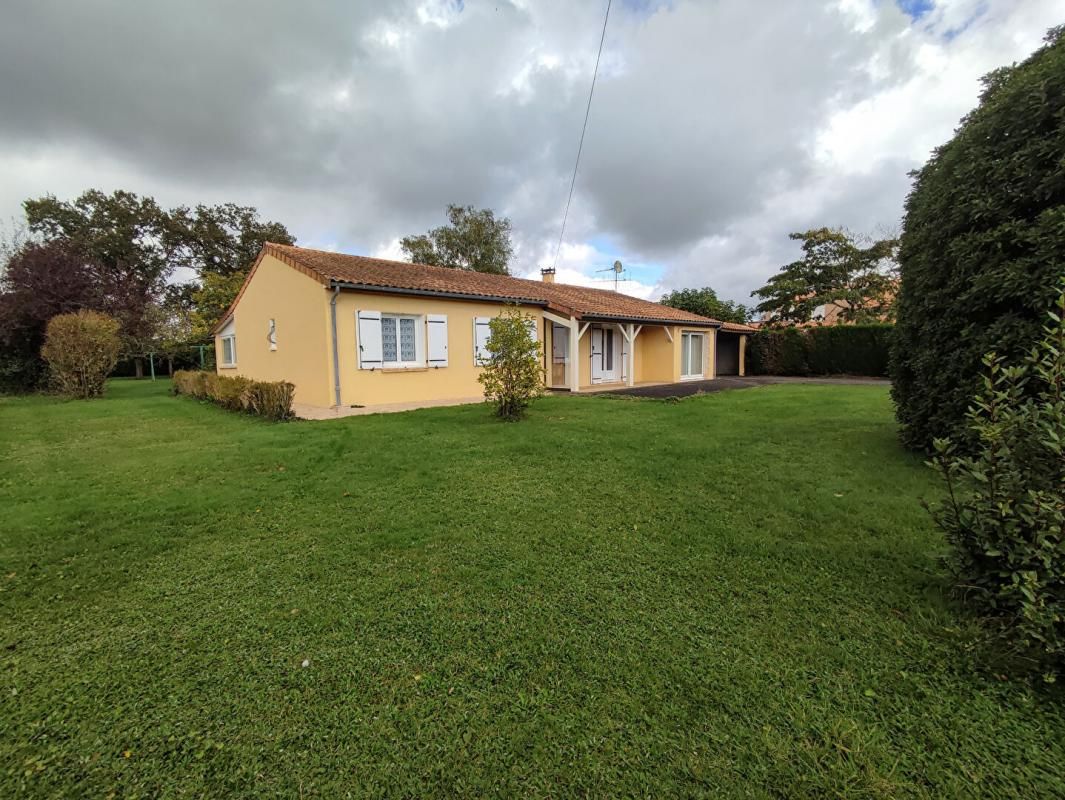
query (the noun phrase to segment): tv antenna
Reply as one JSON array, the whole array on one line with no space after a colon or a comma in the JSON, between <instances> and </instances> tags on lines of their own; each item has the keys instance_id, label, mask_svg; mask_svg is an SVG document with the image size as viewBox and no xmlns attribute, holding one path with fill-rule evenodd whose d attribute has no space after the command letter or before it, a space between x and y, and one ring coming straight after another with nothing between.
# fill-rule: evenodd
<instances>
[{"instance_id":1,"label":"tv antenna","mask_svg":"<svg viewBox=\"0 0 1065 800\"><path fill-rule=\"evenodd\" d=\"M624 269L621 261L616 259L612 266L601 270L597 270L597 272L613 272L614 291L618 292L618 282L625 279L621 277L624 273Z\"/></svg>"}]
</instances>

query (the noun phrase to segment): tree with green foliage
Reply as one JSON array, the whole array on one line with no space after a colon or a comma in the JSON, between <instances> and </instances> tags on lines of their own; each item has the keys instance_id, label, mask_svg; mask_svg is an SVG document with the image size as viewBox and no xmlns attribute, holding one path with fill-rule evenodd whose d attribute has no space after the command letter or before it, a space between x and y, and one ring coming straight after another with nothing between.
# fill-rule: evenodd
<instances>
[{"instance_id":1,"label":"tree with green foliage","mask_svg":"<svg viewBox=\"0 0 1065 800\"><path fill-rule=\"evenodd\" d=\"M191 335L204 339L235 296L249 267L266 241L292 245L296 241L281 223L260 220L256 208L231 204L163 209L154 199L119 190L109 195L97 190L88 190L72 202L62 201L51 195L25 201L24 206L30 230L47 242L65 242L99 267L106 296L103 306L122 322L123 352L135 360L138 378L143 375L143 356L157 345L163 333L156 328L168 316L162 308L169 281L179 267L196 272L199 290L191 295L194 327Z\"/></svg>"},{"instance_id":2,"label":"tree with green foliage","mask_svg":"<svg viewBox=\"0 0 1065 800\"><path fill-rule=\"evenodd\" d=\"M199 281L191 296L192 337L199 340L209 339L213 329L235 298L247 275L249 269L266 242L290 245L297 242L282 223L271 221L260 221L256 208L228 203L211 207L200 205L193 210L182 207L171 210L170 235L177 265L196 271Z\"/></svg>"},{"instance_id":3,"label":"tree with green foliage","mask_svg":"<svg viewBox=\"0 0 1065 800\"><path fill-rule=\"evenodd\" d=\"M898 321L892 356L893 396L904 442L913 448L929 448L936 437L953 436L964 430L967 406L980 381L983 354L993 351L1009 361L1019 360L1039 339L1042 320L1055 299L1057 281L1065 268L1065 173L1061 157L1065 147L1065 28L1050 31L1045 45L1022 63L986 75L979 106L965 117L953 138L937 150L916 176L907 203L900 257L902 282L898 300Z\"/></svg>"},{"instance_id":4,"label":"tree with green foliage","mask_svg":"<svg viewBox=\"0 0 1065 800\"><path fill-rule=\"evenodd\" d=\"M71 397L86 399L103 395L107 378L117 363L121 344L119 321L114 317L94 311L83 310L74 313L57 315L48 323L41 353L48 365L53 383L60 392Z\"/></svg>"},{"instance_id":5,"label":"tree with green foliage","mask_svg":"<svg viewBox=\"0 0 1065 800\"><path fill-rule=\"evenodd\" d=\"M195 337L194 318L194 286L190 284L173 284L166 287L160 304L154 308L158 316L155 326L155 340L152 344L151 351L167 360L167 374L172 376L174 372L174 360L182 354L189 354L194 344L203 337Z\"/></svg>"},{"instance_id":6,"label":"tree with green foliage","mask_svg":"<svg viewBox=\"0 0 1065 800\"><path fill-rule=\"evenodd\" d=\"M23 205L30 231L49 242L64 241L98 265L103 277L107 294L106 305L120 318L124 353L137 359L138 376L143 374L143 344L153 336L151 306L157 301L173 270L167 240L168 214L151 198L120 190L108 195L98 190L88 190L72 202L62 201L51 195L25 201Z\"/></svg>"},{"instance_id":7,"label":"tree with green foliage","mask_svg":"<svg viewBox=\"0 0 1065 800\"><path fill-rule=\"evenodd\" d=\"M203 273L199 286L193 293L193 307L191 316L193 340L209 340L212 331L235 298L246 277L245 272L235 272L225 275L213 272Z\"/></svg>"},{"instance_id":8,"label":"tree with green foliage","mask_svg":"<svg viewBox=\"0 0 1065 800\"><path fill-rule=\"evenodd\" d=\"M475 210L473 206L449 205L447 211L449 223L421 235L407 236L400 241L405 254L412 262L496 274L509 274L509 262L514 250L510 239L511 225L509 218L497 219L490 209Z\"/></svg>"},{"instance_id":9,"label":"tree with green foliage","mask_svg":"<svg viewBox=\"0 0 1065 800\"><path fill-rule=\"evenodd\" d=\"M169 211L167 240L172 249L174 265L193 270L202 278L209 273L227 276L237 273L245 274L266 242L288 245L295 244L295 239L282 223L260 220L257 208L229 203L213 206L199 205L192 209L182 206Z\"/></svg>"},{"instance_id":10,"label":"tree with green foliage","mask_svg":"<svg viewBox=\"0 0 1065 800\"><path fill-rule=\"evenodd\" d=\"M708 286L700 289L692 288L678 289L665 294L659 301L664 305L679 309L721 321L745 324L750 318L750 311L746 306L732 301L724 301L719 299L715 291Z\"/></svg>"},{"instance_id":11,"label":"tree with green foliage","mask_svg":"<svg viewBox=\"0 0 1065 800\"><path fill-rule=\"evenodd\" d=\"M984 357L983 388L966 414L974 445L936 438L934 466L944 479L949 499L931 511L952 546L951 561L963 596L981 612L1003 619L1008 634L1026 649L1034 649L1065 667L1065 280L1054 311L1041 342L1018 366L1008 367L1004 358L993 352Z\"/></svg>"},{"instance_id":12,"label":"tree with green foliage","mask_svg":"<svg viewBox=\"0 0 1065 800\"><path fill-rule=\"evenodd\" d=\"M894 238L866 241L843 229L820 228L788 235L793 240L802 242L803 257L786 265L762 287L751 294L761 299L755 310L768 316L770 322L790 324L817 321L824 316L817 313L819 308L835 307L841 320L848 323L884 321L891 318L893 301L897 281L895 260L898 244Z\"/></svg>"},{"instance_id":13,"label":"tree with green foliage","mask_svg":"<svg viewBox=\"0 0 1065 800\"><path fill-rule=\"evenodd\" d=\"M530 403L544 393L543 370L540 359L540 347L532 333L536 320L531 316L523 314L518 306L508 306L501 315L489 320L490 335L487 344L489 356L478 379L484 388L486 402L494 406L496 415L505 420L511 421L521 419Z\"/></svg>"}]
</instances>

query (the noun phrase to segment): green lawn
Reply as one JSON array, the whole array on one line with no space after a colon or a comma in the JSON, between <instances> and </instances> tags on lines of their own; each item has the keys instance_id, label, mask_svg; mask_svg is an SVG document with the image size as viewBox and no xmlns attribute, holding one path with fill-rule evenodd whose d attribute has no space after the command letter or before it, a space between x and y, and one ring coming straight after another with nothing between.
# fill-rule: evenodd
<instances>
[{"instance_id":1,"label":"green lawn","mask_svg":"<svg viewBox=\"0 0 1065 800\"><path fill-rule=\"evenodd\" d=\"M165 394L167 385L118 381L104 400L0 399L0 666L0 797L670 796L809 797L1061 797L1065 791L1065 709L1060 696L997 676L978 659L980 633L949 604L937 556L943 545L918 501L937 492L933 474L897 446L887 391L863 386L775 386L667 402L549 397L519 425L498 424L479 406L319 422L273 425Z\"/></svg>"}]
</instances>

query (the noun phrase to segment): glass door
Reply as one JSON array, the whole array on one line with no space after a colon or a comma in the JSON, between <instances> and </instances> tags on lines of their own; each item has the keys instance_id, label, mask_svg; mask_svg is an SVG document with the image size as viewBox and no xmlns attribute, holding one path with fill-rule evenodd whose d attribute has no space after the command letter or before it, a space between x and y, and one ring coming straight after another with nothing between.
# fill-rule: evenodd
<instances>
[{"instance_id":1,"label":"glass door","mask_svg":"<svg viewBox=\"0 0 1065 800\"><path fill-rule=\"evenodd\" d=\"M682 335L682 356L681 375L682 379L702 378L704 374L704 334L685 332Z\"/></svg>"}]
</instances>

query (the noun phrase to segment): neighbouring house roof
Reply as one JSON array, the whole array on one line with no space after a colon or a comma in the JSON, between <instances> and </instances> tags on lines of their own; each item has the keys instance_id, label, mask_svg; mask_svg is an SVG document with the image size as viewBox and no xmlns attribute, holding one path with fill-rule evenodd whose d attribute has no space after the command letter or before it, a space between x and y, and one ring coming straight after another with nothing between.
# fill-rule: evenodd
<instances>
[{"instance_id":1,"label":"neighbouring house roof","mask_svg":"<svg viewBox=\"0 0 1065 800\"><path fill-rule=\"evenodd\" d=\"M725 323L660 304L606 290L462 270L337 253L267 242L249 273L245 287L264 255L269 254L327 286L338 286L357 290L424 294L458 298L481 299L537 305L580 319L682 324L710 327L721 327L725 330L751 332L747 326ZM243 286L218 326L228 319L244 291Z\"/></svg>"}]
</instances>

